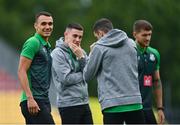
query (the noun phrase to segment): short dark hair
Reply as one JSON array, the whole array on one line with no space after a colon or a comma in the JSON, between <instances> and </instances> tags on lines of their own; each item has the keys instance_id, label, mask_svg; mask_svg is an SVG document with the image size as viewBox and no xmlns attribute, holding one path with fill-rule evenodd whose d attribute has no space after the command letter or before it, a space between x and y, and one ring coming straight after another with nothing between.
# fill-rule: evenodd
<instances>
[{"instance_id":1,"label":"short dark hair","mask_svg":"<svg viewBox=\"0 0 180 125\"><path fill-rule=\"evenodd\" d=\"M141 32L139 31L144 30L149 31L153 29L153 28L151 24L151 23L145 20L136 20L134 23L133 27L133 31L136 32Z\"/></svg>"},{"instance_id":2,"label":"short dark hair","mask_svg":"<svg viewBox=\"0 0 180 125\"><path fill-rule=\"evenodd\" d=\"M69 23L66 27L66 29L76 29L82 31L84 30L83 26L81 24L77 23Z\"/></svg>"},{"instance_id":3,"label":"short dark hair","mask_svg":"<svg viewBox=\"0 0 180 125\"><path fill-rule=\"evenodd\" d=\"M93 31L96 32L99 30L100 30L106 33L112 29L113 29L113 25L111 21L109 19L105 18L100 18L102 19L97 20L94 25L93 27Z\"/></svg>"},{"instance_id":4,"label":"short dark hair","mask_svg":"<svg viewBox=\"0 0 180 125\"><path fill-rule=\"evenodd\" d=\"M35 21L36 23L38 19L41 15L50 16L48 17L52 16L52 14L46 11L40 11L42 12L38 12L35 16Z\"/></svg>"}]
</instances>

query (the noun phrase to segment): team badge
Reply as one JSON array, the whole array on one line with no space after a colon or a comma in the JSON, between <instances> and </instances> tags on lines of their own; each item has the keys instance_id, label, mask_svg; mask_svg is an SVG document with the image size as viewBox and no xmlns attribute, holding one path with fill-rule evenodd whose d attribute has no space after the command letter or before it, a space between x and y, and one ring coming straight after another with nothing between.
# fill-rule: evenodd
<instances>
[{"instance_id":1,"label":"team badge","mask_svg":"<svg viewBox=\"0 0 180 125\"><path fill-rule=\"evenodd\" d=\"M150 59L151 61L155 61L155 58L154 54L150 54Z\"/></svg>"}]
</instances>

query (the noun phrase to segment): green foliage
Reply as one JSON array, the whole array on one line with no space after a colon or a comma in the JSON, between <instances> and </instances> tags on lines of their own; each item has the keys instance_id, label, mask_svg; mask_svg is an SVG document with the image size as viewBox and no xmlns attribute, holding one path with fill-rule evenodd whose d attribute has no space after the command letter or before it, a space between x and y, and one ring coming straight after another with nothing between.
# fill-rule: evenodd
<instances>
[{"instance_id":1,"label":"green foliage","mask_svg":"<svg viewBox=\"0 0 180 125\"><path fill-rule=\"evenodd\" d=\"M133 22L138 19L145 19L150 21L154 27L152 39L151 46L159 50L161 57L161 73L162 81L165 85L171 83L171 88L173 89L173 93L167 93L172 95L173 103L180 103L179 93L178 89L180 86L178 76L180 76L180 58L179 54L180 44L180 38L178 34L180 31L180 15L179 17L180 9L180 0L32 0L26 1L22 0L18 0L12 3L12 0L0 0L0 16L1 14L0 25L1 29L0 31L0 35L19 50L20 50L23 43L29 36L34 34L34 30L33 26L34 20L34 14L41 10L46 10L52 13L54 18L54 29L52 37L50 38L53 48L56 40L61 36L62 36L66 25L70 22L78 22L82 24L85 28L82 46L89 53L89 47L95 40L92 31L92 27L95 21L100 18L105 17L109 18L113 23L116 28L119 28L127 32L128 36L132 37L132 30ZM94 88L96 84L92 82L90 88ZM94 89L90 90L90 94L94 93Z\"/></svg>"}]
</instances>

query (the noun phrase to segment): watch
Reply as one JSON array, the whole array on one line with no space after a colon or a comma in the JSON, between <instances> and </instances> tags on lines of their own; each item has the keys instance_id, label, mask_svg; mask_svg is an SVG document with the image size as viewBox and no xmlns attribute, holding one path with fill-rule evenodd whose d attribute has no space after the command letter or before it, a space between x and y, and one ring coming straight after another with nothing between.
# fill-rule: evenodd
<instances>
[{"instance_id":1,"label":"watch","mask_svg":"<svg viewBox=\"0 0 180 125\"><path fill-rule=\"evenodd\" d=\"M81 57L76 59L80 60L86 57L84 56Z\"/></svg>"},{"instance_id":2,"label":"watch","mask_svg":"<svg viewBox=\"0 0 180 125\"><path fill-rule=\"evenodd\" d=\"M157 110L161 110L164 111L164 107L157 107Z\"/></svg>"}]
</instances>

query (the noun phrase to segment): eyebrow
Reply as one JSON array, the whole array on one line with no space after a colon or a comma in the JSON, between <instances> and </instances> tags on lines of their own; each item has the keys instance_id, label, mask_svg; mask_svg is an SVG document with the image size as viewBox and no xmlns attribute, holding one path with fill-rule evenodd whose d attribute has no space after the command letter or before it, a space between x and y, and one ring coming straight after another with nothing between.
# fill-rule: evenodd
<instances>
[{"instance_id":1,"label":"eyebrow","mask_svg":"<svg viewBox=\"0 0 180 125\"><path fill-rule=\"evenodd\" d=\"M75 37L77 37L82 38L82 35L74 34L72 35Z\"/></svg>"},{"instance_id":2,"label":"eyebrow","mask_svg":"<svg viewBox=\"0 0 180 125\"><path fill-rule=\"evenodd\" d=\"M45 24L51 25L54 23L51 21L49 22L41 22L42 25L47 25Z\"/></svg>"}]
</instances>

